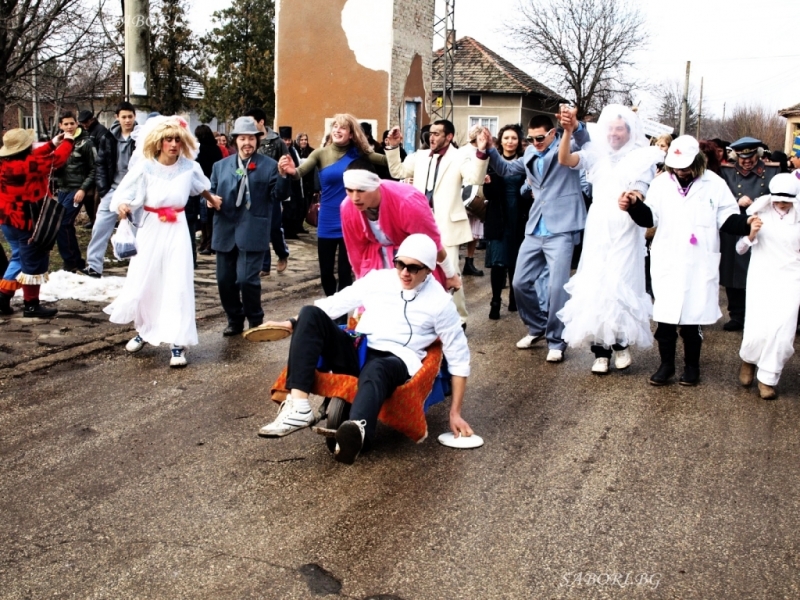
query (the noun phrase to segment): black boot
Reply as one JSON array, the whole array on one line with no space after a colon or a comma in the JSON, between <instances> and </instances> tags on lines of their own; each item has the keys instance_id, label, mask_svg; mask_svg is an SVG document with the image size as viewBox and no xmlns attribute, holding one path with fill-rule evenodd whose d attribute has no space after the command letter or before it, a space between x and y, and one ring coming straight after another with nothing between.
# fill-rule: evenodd
<instances>
[{"instance_id":1,"label":"black boot","mask_svg":"<svg viewBox=\"0 0 800 600\"><path fill-rule=\"evenodd\" d=\"M24 308L23 317L30 317L41 318L45 319L54 317L58 312L58 310L53 308L46 308L40 305L39 299L37 299L24 301Z\"/></svg>"},{"instance_id":2,"label":"black boot","mask_svg":"<svg viewBox=\"0 0 800 600\"><path fill-rule=\"evenodd\" d=\"M661 364L658 370L650 377L649 381L652 385L661 386L668 384L675 373L675 351L676 343L673 341L665 341L659 340L658 343L661 360Z\"/></svg>"},{"instance_id":3,"label":"black boot","mask_svg":"<svg viewBox=\"0 0 800 600\"><path fill-rule=\"evenodd\" d=\"M700 326L696 325L688 325L681 327L681 336L683 339L684 345L685 365L683 373L679 380L679 384L687 386L695 386L699 381L700 375L699 362L702 345L702 336Z\"/></svg>"},{"instance_id":4,"label":"black boot","mask_svg":"<svg viewBox=\"0 0 800 600\"><path fill-rule=\"evenodd\" d=\"M11 300L12 296L0 292L0 314L6 315L10 315L14 313L14 309L10 305Z\"/></svg>"},{"instance_id":5,"label":"black boot","mask_svg":"<svg viewBox=\"0 0 800 600\"><path fill-rule=\"evenodd\" d=\"M493 299L490 303L490 307L489 318L491 320L500 320L500 312L501 302L498 298L497 300Z\"/></svg>"},{"instance_id":6,"label":"black boot","mask_svg":"<svg viewBox=\"0 0 800 600\"><path fill-rule=\"evenodd\" d=\"M461 275L468 276L484 276L484 271L477 269L474 265L474 258L470 257L465 257L465 265Z\"/></svg>"},{"instance_id":7,"label":"black boot","mask_svg":"<svg viewBox=\"0 0 800 600\"><path fill-rule=\"evenodd\" d=\"M508 312L517 312L517 308L513 286L509 286L509 293Z\"/></svg>"}]
</instances>

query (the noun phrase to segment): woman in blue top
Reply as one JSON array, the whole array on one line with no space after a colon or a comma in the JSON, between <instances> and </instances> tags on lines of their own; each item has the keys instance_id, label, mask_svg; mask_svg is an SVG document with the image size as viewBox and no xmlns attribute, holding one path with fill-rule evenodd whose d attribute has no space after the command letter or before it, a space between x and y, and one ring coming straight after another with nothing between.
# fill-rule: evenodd
<instances>
[{"instance_id":1,"label":"woman in blue top","mask_svg":"<svg viewBox=\"0 0 800 600\"><path fill-rule=\"evenodd\" d=\"M279 162L279 169L282 175L289 175L299 179L318 168L321 191L317 234L318 240L318 255L322 285L327 297L352 284L352 273L344 243L339 206L346 197L342 174L350 162L365 155L373 164L387 166L386 157L374 152L355 117L349 114L336 114L331 127L331 143L325 147L313 151L300 167L295 167L290 157L286 154ZM338 249L338 285L334 273Z\"/></svg>"}]
</instances>

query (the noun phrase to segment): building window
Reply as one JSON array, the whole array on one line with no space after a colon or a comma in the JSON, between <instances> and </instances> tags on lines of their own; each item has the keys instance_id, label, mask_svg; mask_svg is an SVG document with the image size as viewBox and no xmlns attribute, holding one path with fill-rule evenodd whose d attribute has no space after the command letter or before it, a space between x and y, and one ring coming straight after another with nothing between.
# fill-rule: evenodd
<instances>
[{"instance_id":1,"label":"building window","mask_svg":"<svg viewBox=\"0 0 800 600\"><path fill-rule=\"evenodd\" d=\"M34 123L33 116L23 116L23 129L33 129L34 127Z\"/></svg>"},{"instance_id":2,"label":"building window","mask_svg":"<svg viewBox=\"0 0 800 600\"><path fill-rule=\"evenodd\" d=\"M480 94L470 94L468 97L468 105L471 106L481 106L482 104L482 98Z\"/></svg>"},{"instance_id":3,"label":"building window","mask_svg":"<svg viewBox=\"0 0 800 600\"><path fill-rule=\"evenodd\" d=\"M476 125L480 125L489 129L493 136L497 136L498 126L498 117L470 116L469 119L469 129Z\"/></svg>"}]
</instances>

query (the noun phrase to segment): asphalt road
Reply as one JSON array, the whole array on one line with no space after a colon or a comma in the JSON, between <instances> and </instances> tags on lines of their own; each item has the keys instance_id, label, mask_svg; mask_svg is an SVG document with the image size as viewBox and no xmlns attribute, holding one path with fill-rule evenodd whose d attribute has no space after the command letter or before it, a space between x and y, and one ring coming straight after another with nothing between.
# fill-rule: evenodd
<instances>
[{"instance_id":1,"label":"asphalt road","mask_svg":"<svg viewBox=\"0 0 800 600\"><path fill-rule=\"evenodd\" d=\"M429 439L417 445L384 427L376 448L349 467L334 462L320 437L307 430L277 441L258 438L257 429L276 414L267 391L285 362L289 341L261 345L221 337L222 321L203 322L199 347L188 354L189 368L170 372L166 348L149 348L128 357L121 347L7 381L0 404L0 598L399 598L403 599L674 598L800 598L800 416L798 362L791 360L781 383L779 400L767 403L737 384L739 334L707 327L700 387L652 388L646 379L659 363L655 349L634 352L634 364L627 372L593 377L589 352L569 351L563 364L545 364L545 346L522 352L513 345L525 332L516 314L488 322L488 279L468 281L468 299L472 314L468 331L474 361L463 415L487 443L479 450L453 450L438 445L436 436L447 429L447 405L438 405L428 413ZM268 305L268 316L292 315L306 299L298 296Z\"/></svg>"}]
</instances>

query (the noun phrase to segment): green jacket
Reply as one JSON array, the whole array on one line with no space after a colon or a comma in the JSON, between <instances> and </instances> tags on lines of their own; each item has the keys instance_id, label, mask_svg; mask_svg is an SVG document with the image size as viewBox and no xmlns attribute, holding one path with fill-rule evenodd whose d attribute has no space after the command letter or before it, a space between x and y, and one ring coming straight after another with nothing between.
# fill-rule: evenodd
<instances>
[{"instance_id":1,"label":"green jacket","mask_svg":"<svg viewBox=\"0 0 800 600\"><path fill-rule=\"evenodd\" d=\"M74 141L74 147L66 165L54 173L59 191L76 191L80 188L86 192L95 187L95 171L96 149L88 133L82 130L80 134Z\"/></svg>"}]
</instances>

